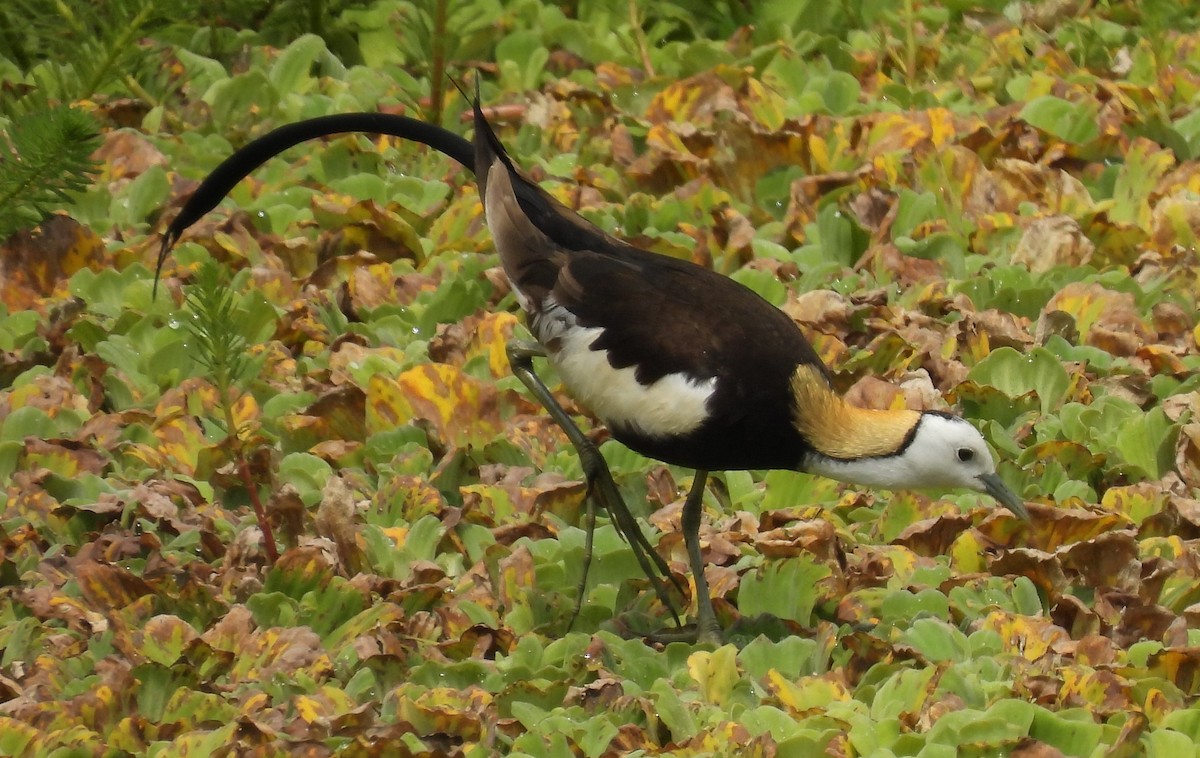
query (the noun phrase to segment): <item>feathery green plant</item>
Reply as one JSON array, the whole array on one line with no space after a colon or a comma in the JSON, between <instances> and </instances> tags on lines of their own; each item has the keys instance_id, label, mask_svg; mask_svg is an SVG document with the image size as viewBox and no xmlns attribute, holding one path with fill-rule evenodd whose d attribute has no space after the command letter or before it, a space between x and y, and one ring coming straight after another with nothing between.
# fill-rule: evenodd
<instances>
[{"instance_id":1,"label":"feathery green plant","mask_svg":"<svg viewBox=\"0 0 1200 758\"><path fill-rule=\"evenodd\" d=\"M21 70L21 86L9 90L0 100L0 113L10 118L38 111L45 103L74 103L107 92L135 95L144 99L151 96L138 84L133 71L159 71L161 66L151 63L154 47L139 44L151 25L165 16L168 7L159 0L112 0L103 4L83 0L14 0L0 14L0 38L9 46L0 53Z\"/></svg>"},{"instance_id":2,"label":"feathery green plant","mask_svg":"<svg viewBox=\"0 0 1200 758\"><path fill-rule=\"evenodd\" d=\"M247 343L236 327L238 316L234 294L226 279L224 267L210 259L200 266L186 294L186 304L192 318L186 323L196 343L195 359L205 370L218 392L231 457L253 505L257 521L262 532L264 548L269 559L273 562L279 558L272 527L260 498L247 459L242 433L254 430L238 429L234 409L250 381L256 376L261 363L247 355Z\"/></svg>"},{"instance_id":3,"label":"feathery green plant","mask_svg":"<svg viewBox=\"0 0 1200 758\"><path fill-rule=\"evenodd\" d=\"M64 106L55 106L34 112L13 121L5 139L0 131L0 240L21 228L37 224L57 207L71 201L70 193L80 191L89 184L96 165L90 156L98 144L98 126L91 116L79 110Z\"/></svg>"},{"instance_id":4,"label":"feathery green plant","mask_svg":"<svg viewBox=\"0 0 1200 758\"><path fill-rule=\"evenodd\" d=\"M238 431L234 424L232 407L237 395L243 391L244 385L255 374L256 366L248 357L246 340L234 327L237 318L235 299L220 264L210 259L199 267L186 295L186 304L193 318L186 323L195 341L196 351L193 357L205 370L220 394L225 410L228 434L235 437Z\"/></svg>"}]
</instances>

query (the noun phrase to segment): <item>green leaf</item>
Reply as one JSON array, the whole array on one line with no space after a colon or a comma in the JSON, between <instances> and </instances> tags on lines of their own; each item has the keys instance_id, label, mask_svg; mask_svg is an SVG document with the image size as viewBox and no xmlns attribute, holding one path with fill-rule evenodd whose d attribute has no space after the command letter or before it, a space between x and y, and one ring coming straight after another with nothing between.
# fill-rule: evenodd
<instances>
[{"instance_id":1,"label":"green leaf","mask_svg":"<svg viewBox=\"0 0 1200 758\"><path fill-rule=\"evenodd\" d=\"M1009 398L1016 399L1030 392L1035 392L1040 402L1042 413L1048 413L1062 403L1069 385L1069 376L1058 359L1042 347L1035 348L1024 354L1008 347L995 349L971 369L967 377L981 384L991 386L1006 394Z\"/></svg>"},{"instance_id":2,"label":"green leaf","mask_svg":"<svg viewBox=\"0 0 1200 758\"><path fill-rule=\"evenodd\" d=\"M679 698L679 693L674 690L667 679L659 679L651 687L650 694L654 702L657 715L670 731L672 740L677 743L682 743L695 735L698 730L698 724L690 711Z\"/></svg>"},{"instance_id":3,"label":"green leaf","mask_svg":"<svg viewBox=\"0 0 1200 758\"><path fill-rule=\"evenodd\" d=\"M806 557L797 557L780 560L769 561L761 567L753 569L743 577L738 595L738 604L743 615L771 614L780 618L794 620L804 625L811 625L813 608L818 600L817 583L831 575L831 568Z\"/></svg>"},{"instance_id":4,"label":"green leaf","mask_svg":"<svg viewBox=\"0 0 1200 758\"><path fill-rule=\"evenodd\" d=\"M830 113L834 115L843 115L850 111L858 104L861 88L857 78L847 72L835 71L829 74L826 80L823 95L824 104Z\"/></svg>"},{"instance_id":5,"label":"green leaf","mask_svg":"<svg viewBox=\"0 0 1200 758\"><path fill-rule=\"evenodd\" d=\"M252 69L245 73L215 82L204 94L202 99L211 106L214 125L219 129L225 131L236 128L243 128L254 121L258 113L271 113L276 107L278 94L265 73L258 69Z\"/></svg>"},{"instance_id":6,"label":"green leaf","mask_svg":"<svg viewBox=\"0 0 1200 758\"><path fill-rule=\"evenodd\" d=\"M944 621L932 618L919 618L901 636L906 642L933 662L952 661L962 661L970 658L970 647L964 634Z\"/></svg>"},{"instance_id":7,"label":"green leaf","mask_svg":"<svg viewBox=\"0 0 1200 758\"><path fill-rule=\"evenodd\" d=\"M1099 136L1099 129L1096 121L1097 109L1094 105L1074 103L1052 95L1044 95L1028 102L1020 111L1020 117L1031 125L1069 143L1080 145L1092 142Z\"/></svg>"},{"instance_id":8,"label":"green leaf","mask_svg":"<svg viewBox=\"0 0 1200 758\"><path fill-rule=\"evenodd\" d=\"M313 81L310 72L313 66L326 51L324 39L313 34L305 34L292 41L279 56L271 67L268 77L276 92L286 94L302 94L310 88Z\"/></svg>"},{"instance_id":9,"label":"green leaf","mask_svg":"<svg viewBox=\"0 0 1200 758\"><path fill-rule=\"evenodd\" d=\"M183 47L176 49L175 54L184 68L184 75L189 87L194 91L204 92L211 88L216 82L226 79L228 75L224 67L216 60L196 54Z\"/></svg>"},{"instance_id":10,"label":"green leaf","mask_svg":"<svg viewBox=\"0 0 1200 758\"><path fill-rule=\"evenodd\" d=\"M1168 729L1156 729L1151 731L1146 736L1147 758L1176 758L1176 756L1197 756L1197 750L1195 741L1187 735Z\"/></svg>"},{"instance_id":11,"label":"green leaf","mask_svg":"<svg viewBox=\"0 0 1200 758\"><path fill-rule=\"evenodd\" d=\"M1042 600L1033 582L1027 577L1022 576L1016 578L1013 583L1012 595L1017 613L1029 616L1037 616L1042 614L1044 610Z\"/></svg>"},{"instance_id":12,"label":"green leaf","mask_svg":"<svg viewBox=\"0 0 1200 758\"><path fill-rule=\"evenodd\" d=\"M169 197L170 185L164 167L155 165L149 168L130 183L123 197L113 197L113 217L133 226L145 223L152 213L161 208Z\"/></svg>"},{"instance_id":13,"label":"green leaf","mask_svg":"<svg viewBox=\"0 0 1200 758\"><path fill-rule=\"evenodd\" d=\"M43 410L30 406L25 406L10 413L0 424L0 439L8 441L23 442L26 437L43 438L49 438L57 436L58 426Z\"/></svg>"},{"instance_id":14,"label":"green leaf","mask_svg":"<svg viewBox=\"0 0 1200 758\"><path fill-rule=\"evenodd\" d=\"M878 720L900 717L904 714L917 713L930 695L929 685L937 671L936 667L927 667L919 670L905 669L887 679L877 690L871 703L870 710L871 718Z\"/></svg>"},{"instance_id":15,"label":"green leaf","mask_svg":"<svg viewBox=\"0 0 1200 758\"><path fill-rule=\"evenodd\" d=\"M815 657L819 654L818 643L814 640L791 636L777 642L772 641L760 636L754 639L741 650L738 656L739 661L749 676L758 679L765 677L769 671L775 670L788 679L818 673Z\"/></svg>"},{"instance_id":16,"label":"green leaf","mask_svg":"<svg viewBox=\"0 0 1200 758\"><path fill-rule=\"evenodd\" d=\"M1178 435L1178 425L1172 423L1166 416L1163 408L1159 406L1134 418L1128 423L1123 425L1115 437L1114 446L1125 461L1142 469L1150 480L1156 480L1175 467L1175 442Z\"/></svg>"},{"instance_id":17,"label":"green leaf","mask_svg":"<svg viewBox=\"0 0 1200 758\"><path fill-rule=\"evenodd\" d=\"M281 481L294 485L305 505L312 506L320 501L321 494L329 478L333 473L332 467L323 459L307 453L293 453L284 457L279 466L279 476Z\"/></svg>"},{"instance_id":18,"label":"green leaf","mask_svg":"<svg viewBox=\"0 0 1200 758\"><path fill-rule=\"evenodd\" d=\"M1082 711L1064 711L1056 714L1039 708L1029 730L1029 735L1059 749L1068 755L1090 755L1098 746L1102 732L1102 726L1094 722L1090 714Z\"/></svg>"}]
</instances>

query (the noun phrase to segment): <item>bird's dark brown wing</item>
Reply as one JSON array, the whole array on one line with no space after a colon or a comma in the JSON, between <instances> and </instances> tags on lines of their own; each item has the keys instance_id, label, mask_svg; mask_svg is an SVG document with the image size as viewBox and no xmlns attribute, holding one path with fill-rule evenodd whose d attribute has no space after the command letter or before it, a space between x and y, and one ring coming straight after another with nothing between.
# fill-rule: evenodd
<instances>
[{"instance_id":1,"label":"bird's dark brown wing","mask_svg":"<svg viewBox=\"0 0 1200 758\"><path fill-rule=\"evenodd\" d=\"M504 268L539 336L550 350L588 350L603 353L611 369L632 369L637 383L631 394L672 376L697 383L713 382L714 388L705 402L705 421L685 433L668 433L627 418L606 418L616 437L641 453L666 461L701 469L795 467L806 445L794 426L789 382L798 365L813 365L827 376L827 370L794 323L785 314L739 283L696 264L650 253L617 240L557 203L516 169L475 103L475 166L489 226ZM585 404L598 393L596 376L587 375L568 388ZM591 344L561 338L572 330L599 330ZM615 411L625 404L608 393L604 402Z\"/></svg>"},{"instance_id":2,"label":"bird's dark brown wing","mask_svg":"<svg viewBox=\"0 0 1200 758\"><path fill-rule=\"evenodd\" d=\"M709 402L711 417L692 439L675 440L671 451L653 440L633 439L618 428L613 431L627 444L655 457L698 468L726 469L764 466L762 460L793 467L805 450L794 428L789 383L798 365L811 365L827 376L827 370L795 324L781 311L740 284L707 269L647 253L642 261L577 251L571 255L553 297L578 318L581 325L603 329L591 348L604 351L615 368L634 367L639 383L650 384L670 374L681 373L695 380L716 379L716 390Z\"/></svg>"}]
</instances>

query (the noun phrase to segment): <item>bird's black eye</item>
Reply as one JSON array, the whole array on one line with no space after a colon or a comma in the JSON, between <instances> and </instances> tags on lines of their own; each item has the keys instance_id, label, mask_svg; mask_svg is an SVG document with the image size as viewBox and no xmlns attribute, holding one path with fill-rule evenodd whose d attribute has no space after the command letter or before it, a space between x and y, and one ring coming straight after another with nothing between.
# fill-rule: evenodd
<instances>
[{"instance_id":1,"label":"bird's black eye","mask_svg":"<svg viewBox=\"0 0 1200 758\"><path fill-rule=\"evenodd\" d=\"M975 451L969 448L959 448L957 451L957 457L962 462L970 462L975 457Z\"/></svg>"}]
</instances>

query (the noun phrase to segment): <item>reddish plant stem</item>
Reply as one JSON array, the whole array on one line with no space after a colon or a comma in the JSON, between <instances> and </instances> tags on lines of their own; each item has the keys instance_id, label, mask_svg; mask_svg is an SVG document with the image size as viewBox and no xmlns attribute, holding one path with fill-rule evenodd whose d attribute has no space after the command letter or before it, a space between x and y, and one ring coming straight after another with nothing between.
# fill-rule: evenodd
<instances>
[{"instance_id":1,"label":"reddish plant stem","mask_svg":"<svg viewBox=\"0 0 1200 758\"><path fill-rule=\"evenodd\" d=\"M270 563L274 564L279 558L277 546L265 509L259 497L257 487L251 475L248 463L239 455L237 463L239 473L251 499L257 520L263 535L264 548Z\"/></svg>"}]
</instances>

